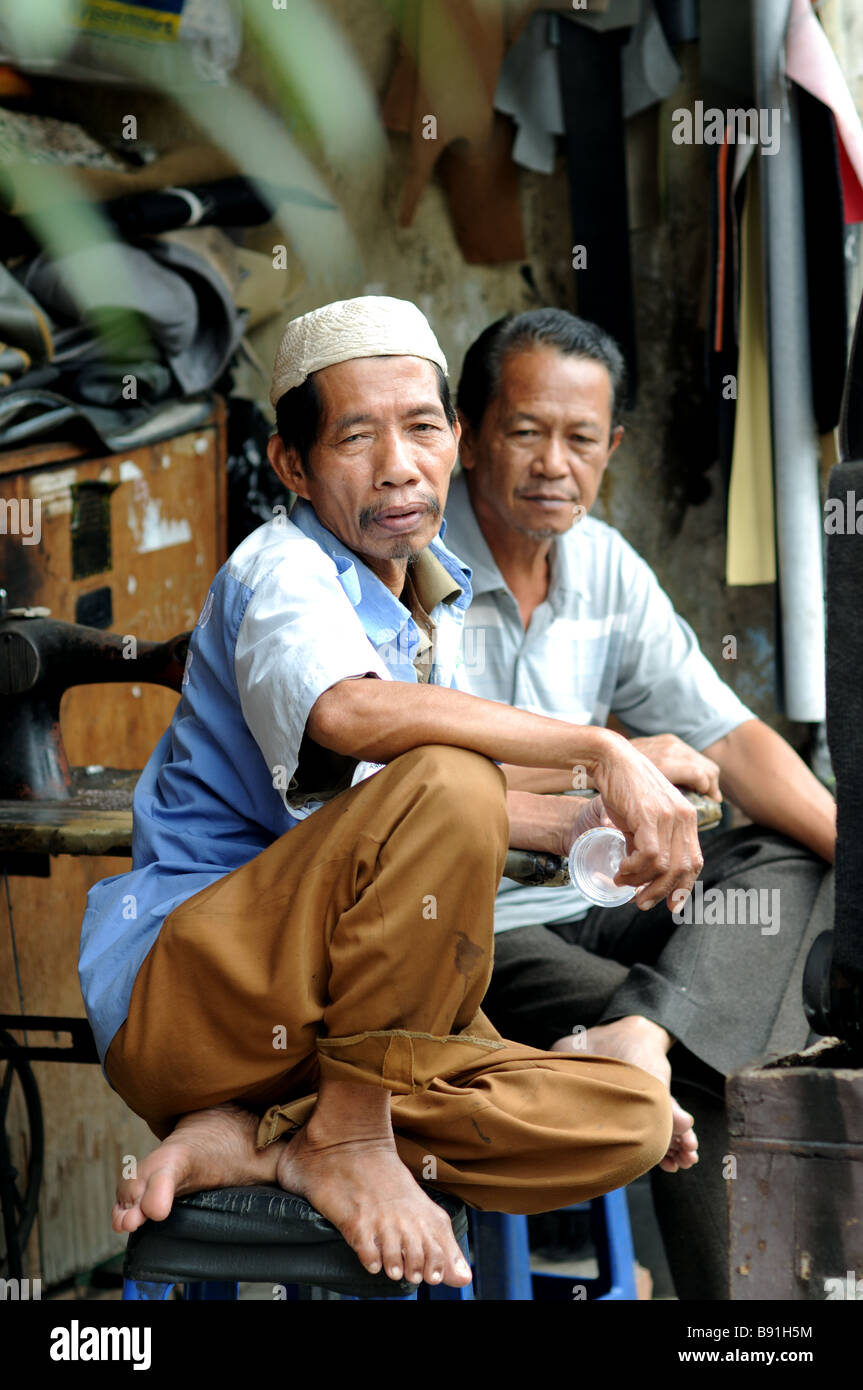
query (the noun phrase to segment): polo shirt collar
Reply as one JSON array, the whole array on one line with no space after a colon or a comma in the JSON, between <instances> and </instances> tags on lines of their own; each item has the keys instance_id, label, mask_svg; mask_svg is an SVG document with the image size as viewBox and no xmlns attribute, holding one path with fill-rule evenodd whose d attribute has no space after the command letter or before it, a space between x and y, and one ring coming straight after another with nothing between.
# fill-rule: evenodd
<instances>
[{"instance_id":1,"label":"polo shirt collar","mask_svg":"<svg viewBox=\"0 0 863 1390\"><path fill-rule=\"evenodd\" d=\"M471 504L464 472L451 480L446 510L448 524L452 533L451 538L461 556L469 556L470 571L472 588L475 595L507 587L477 521Z\"/></svg>"}]
</instances>

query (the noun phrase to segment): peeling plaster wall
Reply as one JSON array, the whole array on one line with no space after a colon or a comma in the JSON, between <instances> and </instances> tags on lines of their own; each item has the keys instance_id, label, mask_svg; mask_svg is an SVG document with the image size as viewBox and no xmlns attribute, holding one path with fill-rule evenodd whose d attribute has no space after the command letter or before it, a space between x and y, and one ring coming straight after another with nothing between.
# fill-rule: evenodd
<instances>
[{"instance_id":1,"label":"peeling plaster wall","mask_svg":"<svg viewBox=\"0 0 863 1390\"><path fill-rule=\"evenodd\" d=\"M724 584L725 504L717 465L703 473L704 442L692 409L701 391L702 337L706 278L708 189L703 148L671 145L669 111L698 97L698 45L684 45L678 53L685 75L663 112L636 118L644 126L630 148L630 187L643 176L653 140L661 142L663 179L654 198L656 218L631 232L641 378L638 404L628 420L625 438L610 467L595 513L619 528L652 565L681 614L691 622L709 658L754 711L801 745L806 727L788 725L776 712L773 659L774 587L729 588ZM326 283L301 288L290 304L297 314L328 299L373 291L413 298L432 319L457 380L464 349L494 316L548 302L577 309L571 258L567 182L561 159L554 175L520 174L529 267L542 301L531 291L519 264L490 267L465 265L455 241L442 192L434 180L425 191L412 227L396 226L407 140L394 136L388 165L377 184L366 175L329 177L331 187L353 230L364 261L358 273L346 265L331 264ZM106 89L83 92L59 83L56 105L73 118L76 113L117 132L124 112L137 112L140 138L166 147L195 132L188 119L167 102ZM379 0L326 0L326 5L378 93L383 93L395 59L396 36ZM859 102L863 100L863 16L855 0L827 0L819 9ZM265 101L268 83L256 54L247 46L236 76ZM281 321L271 321L250 335L259 359L268 369L279 335ZM244 370L237 385L266 402L266 386L253 372ZM267 251L281 236L268 228L251 232L247 243ZM737 637L737 661L722 660L723 638ZM862 274L852 264L851 291L857 304ZM856 233L850 233L849 254L856 250Z\"/></svg>"},{"instance_id":2,"label":"peeling plaster wall","mask_svg":"<svg viewBox=\"0 0 863 1390\"><path fill-rule=\"evenodd\" d=\"M754 711L799 742L805 731L788 726L776 713L773 661L774 587L729 588L724 584L725 508L717 466L707 474L711 495L699 506L687 504L688 476L700 473L701 439L685 427L691 399L701 388L701 337L707 251L708 188L703 149L671 145L669 125L661 134L666 182L656 224L633 231L631 241L641 379L638 405L627 421L626 436L610 467L595 513L619 528L652 565L679 611L693 626L709 658ZM443 194L434 180L426 190L411 228L395 225L407 139L391 138L392 159L381 201L371 189L337 188L366 258L365 277L348 292L386 292L413 298L432 319L456 380L465 348L488 322L503 313L537 305L518 264L490 267L465 265L453 235ZM530 269L543 301L576 309L566 173L561 158L553 177L521 172L522 203ZM379 93L384 90L395 56L394 36L383 25L376 0L329 0L329 5ZM668 108L690 103L698 94L697 45L686 45L679 54L685 75ZM260 356L269 361L278 333L273 325L258 334ZM723 637L737 636L738 660L722 660ZM312 307L321 297L301 294L296 312ZM637 159L641 141L629 153Z\"/></svg>"}]
</instances>

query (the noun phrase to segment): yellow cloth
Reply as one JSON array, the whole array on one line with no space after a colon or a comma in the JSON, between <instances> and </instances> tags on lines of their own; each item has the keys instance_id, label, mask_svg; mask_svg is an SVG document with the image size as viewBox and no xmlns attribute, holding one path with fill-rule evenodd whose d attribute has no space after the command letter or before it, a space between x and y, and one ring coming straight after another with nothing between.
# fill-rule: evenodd
<instances>
[{"instance_id":1,"label":"yellow cloth","mask_svg":"<svg viewBox=\"0 0 863 1390\"><path fill-rule=\"evenodd\" d=\"M418 557L413 566L408 566L401 600L411 612L418 629L419 645L413 662L420 682L427 682L434 657L434 641L436 633L436 625L429 615L439 602L451 602L461 591L444 567L427 547Z\"/></svg>"},{"instance_id":2,"label":"yellow cloth","mask_svg":"<svg viewBox=\"0 0 863 1390\"><path fill-rule=\"evenodd\" d=\"M735 430L728 501L726 580L729 585L746 585L776 582L776 567L770 400L765 319L765 300L761 238L761 200L757 158L750 162L742 221L740 329Z\"/></svg>"}]
</instances>

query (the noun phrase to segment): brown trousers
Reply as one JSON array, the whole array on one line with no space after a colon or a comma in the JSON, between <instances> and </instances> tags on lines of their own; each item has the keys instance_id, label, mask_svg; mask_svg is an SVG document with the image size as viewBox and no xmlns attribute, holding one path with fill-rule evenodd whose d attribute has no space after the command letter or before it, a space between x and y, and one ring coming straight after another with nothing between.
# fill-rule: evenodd
<instances>
[{"instance_id":1,"label":"brown trousers","mask_svg":"<svg viewBox=\"0 0 863 1390\"><path fill-rule=\"evenodd\" d=\"M670 1101L666 1087L642 1070L610 1058L549 1053L504 1041L480 1010L492 968L493 904L509 841L504 777L493 761L465 750L438 745L415 748L324 806L244 864L170 912L134 983L128 1018L110 1045L105 1067L113 1087L162 1139L180 1115L234 1099L260 1115L259 1147L298 1129L312 1111L320 1078L331 1077L383 1087L393 1092L391 1108L398 1152L410 1171L481 1209L529 1213L554 1209L622 1186L660 1161L671 1137Z\"/></svg>"}]
</instances>

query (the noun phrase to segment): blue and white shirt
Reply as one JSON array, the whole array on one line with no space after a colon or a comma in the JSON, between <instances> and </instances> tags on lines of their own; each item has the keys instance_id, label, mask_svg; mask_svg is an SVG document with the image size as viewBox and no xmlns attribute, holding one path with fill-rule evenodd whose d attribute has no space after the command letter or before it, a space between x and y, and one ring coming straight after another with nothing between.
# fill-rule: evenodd
<instances>
[{"instance_id":1,"label":"blue and white shirt","mask_svg":"<svg viewBox=\"0 0 863 1390\"><path fill-rule=\"evenodd\" d=\"M250 859L343 788L376 771L377 765L340 759L346 773L338 784L300 786L300 752L308 714L321 693L343 679L371 674L385 680L418 681L413 659L428 643L410 612L356 555L321 524L310 504L298 498L290 514L261 526L241 543L215 577L191 637L180 700L170 724L144 768L133 797L133 870L101 880L90 889L82 929L78 976L101 1060L125 1019L136 975L170 910ZM420 559L447 572L437 591L449 591L429 612L434 628L429 681L453 686L465 611L471 599L470 573L443 544L446 523Z\"/></svg>"},{"instance_id":2,"label":"blue and white shirt","mask_svg":"<svg viewBox=\"0 0 863 1390\"><path fill-rule=\"evenodd\" d=\"M604 726L613 711L634 736L674 733L699 752L754 715L719 676L701 651L692 628L677 613L648 565L615 529L589 515L551 544L549 595L534 611L525 632L516 600L502 576L473 512L464 473L452 480L446 509L448 542L471 569L473 599L464 625L462 686L476 695L577 724ZM504 877L496 901L495 930L583 917L591 904L572 886L558 889L522 886Z\"/></svg>"}]
</instances>

